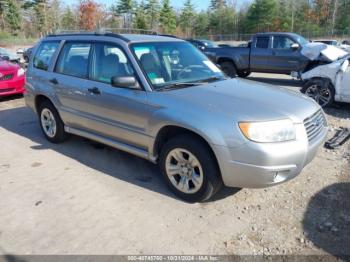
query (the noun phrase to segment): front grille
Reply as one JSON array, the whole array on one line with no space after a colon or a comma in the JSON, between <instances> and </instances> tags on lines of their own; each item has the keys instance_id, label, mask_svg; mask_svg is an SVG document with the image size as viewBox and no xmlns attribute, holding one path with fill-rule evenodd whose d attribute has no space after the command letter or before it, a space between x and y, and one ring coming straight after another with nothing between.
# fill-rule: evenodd
<instances>
[{"instance_id":1,"label":"front grille","mask_svg":"<svg viewBox=\"0 0 350 262\"><path fill-rule=\"evenodd\" d=\"M13 91L16 89L14 88L3 88L5 89L0 89L0 93L3 93Z\"/></svg>"},{"instance_id":2,"label":"front grille","mask_svg":"<svg viewBox=\"0 0 350 262\"><path fill-rule=\"evenodd\" d=\"M321 109L309 117L304 120L304 125L306 130L307 136L309 141L311 141L319 135L322 131L325 126L327 126L326 118L325 117Z\"/></svg>"},{"instance_id":3,"label":"front grille","mask_svg":"<svg viewBox=\"0 0 350 262\"><path fill-rule=\"evenodd\" d=\"M5 74L7 75L2 75L4 76L0 77L0 81L2 81L9 80L13 78L14 74Z\"/></svg>"}]
</instances>

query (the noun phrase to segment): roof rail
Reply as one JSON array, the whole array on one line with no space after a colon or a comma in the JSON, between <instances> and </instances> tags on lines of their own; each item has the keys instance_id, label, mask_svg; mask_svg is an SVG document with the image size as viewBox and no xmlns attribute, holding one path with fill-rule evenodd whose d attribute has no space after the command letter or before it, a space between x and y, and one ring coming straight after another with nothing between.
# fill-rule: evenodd
<instances>
[{"instance_id":1,"label":"roof rail","mask_svg":"<svg viewBox=\"0 0 350 262\"><path fill-rule=\"evenodd\" d=\"M107 36L116 37L123 40L127 42L129 42L129 40L120 34L143 34L154 35L158 35L158 32L150 30L139 29L127 28L100 28L95 31L81 30L58 30L54 33L46 35L48 36L46 37L65 36L74 36L78 34L83 35L103 35Z\"/></svg>"},{"instance_id":2,"label":"roof rail","mask_svg":"<svg viewBox=\"0 0 350 262\"><path fill-rule=\"evenodd\" d=\"M141 34L158 35L157 31L141 29L127 28L99 28L95 30L58 30L55 32L48 35L56 35L75 34L104 34L108 33L121 34Z\"/></svg>"}]
</instances>

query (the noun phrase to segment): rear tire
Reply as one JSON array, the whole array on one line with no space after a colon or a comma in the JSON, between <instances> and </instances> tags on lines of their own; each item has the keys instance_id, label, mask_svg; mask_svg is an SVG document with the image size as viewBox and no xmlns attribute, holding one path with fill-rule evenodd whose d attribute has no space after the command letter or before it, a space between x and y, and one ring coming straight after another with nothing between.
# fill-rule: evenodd
<instances>
[{"instance_id":1,"label":"rear tire","mask_svg":"<svg viewBox=\"0 0 350 262\"><path fill-rule=\"evenodd\" d=\"M242 71L238 71L237 74L239 77L244 78L248 77L249 76L251 72L248 70L244 70Z\"/></svg>"},{"instance_id":2,"label":"rear tire","mask_svg":"<svg viewBox=\"0 0 350 262\"><path fill-rule=\"evenodd\" d=\"M63 142L67 139L68 135L65 131L64 128L64 124L59 115L56 109L53 104L49 101L45 99L39 106L38 114L40 126L44 135L46 139L53 143L59 143Z\"/></svg>"},{"instance_id":3,"label":"rear tire","mask_svg":"<svg viewBox=\"0 0 350 262\"><path fill-rule=\"evenodd\" d=\"M234 78L237 76L237 71L235 66L232 62L228 61L224 61L219 64L221 68L222 71L228 76Z\"/></svg>"},{"instance_id":4,"label":"rear tire","mask_svg":"<svg viewBox=\"0 0 350 262\"><path fill-rule=\"evenodd\" d=\"M327 107L331 105L334 101L335 91L334 87L328 79L312 79L306 82L301 90L301 92L305 94L316 101L321 107Z\"/></svg>"},{"instance_id":5,"label":"rear tire","mask_svg":"<svg viewBox=\"0 0 350 262\"><path fill-rule=\"evenodd\" d=\"M219 168L217 164L216 160L211 151L205 143L193 135L179 135L166 142L161 151L159 165L163 177L167 185L174 194L186 202L201 202L207 200L217 193L222 185L222 181Z\"/></svg>"}]
</instances>

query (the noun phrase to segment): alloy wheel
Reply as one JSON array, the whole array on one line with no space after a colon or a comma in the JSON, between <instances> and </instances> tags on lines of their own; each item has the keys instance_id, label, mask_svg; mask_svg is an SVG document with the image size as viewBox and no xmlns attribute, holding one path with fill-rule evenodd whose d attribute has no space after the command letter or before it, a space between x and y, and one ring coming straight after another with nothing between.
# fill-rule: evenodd
<instances>
[{"instance_id":1,"label":"alloy wheel","mask_svg":"<svg viewBox=\"0 0 350 262\"><path fill-rule=\"evenodd\" d=\"M192 153L187 150L180 148L175 148L169 152L166 158L166 166L165 164L166 173L173 186L178 190L184 193L188 194L192 194L197 192L202 187L203 183L203 172L201 164L198 160Z\"/></svg>"},{"instance_id":2,"label":"alloy wheel","mask_svg":"<svg viewBox=\"0 0 350 262\"><path fill-rule=\"evenodd\" d=\"M57 129L56 122L55 118L53 114L48 108L44 108L41 112L41 116L40 116L42 127L45 133L48 137L53 138L56 134Z\"/></svg>"},{"instance_id":3,"label":"alloy wheel","mask_svg":"<svg viewBox=\"0 0 350 262\"><path fill-rule=\"evenodd\" d=\"M315 85L312 85L307 89L305 93L310 97L312 98L322 107L326 106L331 100L331 92L328 87L323 87L317 85L317 84L313 84Z\"/></svg>"}]
</instances>

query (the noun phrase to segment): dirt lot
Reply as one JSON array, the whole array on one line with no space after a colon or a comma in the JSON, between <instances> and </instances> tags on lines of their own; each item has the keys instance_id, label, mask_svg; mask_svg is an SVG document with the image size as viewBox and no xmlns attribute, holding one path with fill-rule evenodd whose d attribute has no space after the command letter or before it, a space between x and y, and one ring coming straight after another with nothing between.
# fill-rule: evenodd
<instances>
[{"instance_id":1,"label":"dirt lot","mask_svg":"<svg viewBox=\"0 0 350 262\"><path fill-rule=\"evenodd\" d=\"M321 149L313 162L295 179L279 186L265 189L225 189L211 202L200 204L187 204L175 198L165 187L154 165L131 155L74 136L64 144L56 145L48 143L42 135L35 115L25 107L23 99L19 97L0 101L0 253L17 254L266 254L315 254L350 255L350 151L349 142L336 150ZM341 108L331 108L326 111L330 127L329 137L341 126L350 127L350 106L341 104ZM251 79L266 81L298 90L298 83L286 77L265 80L260 77L277 77L269 75L253 75Z\"/></svg>"}]
</instances>

